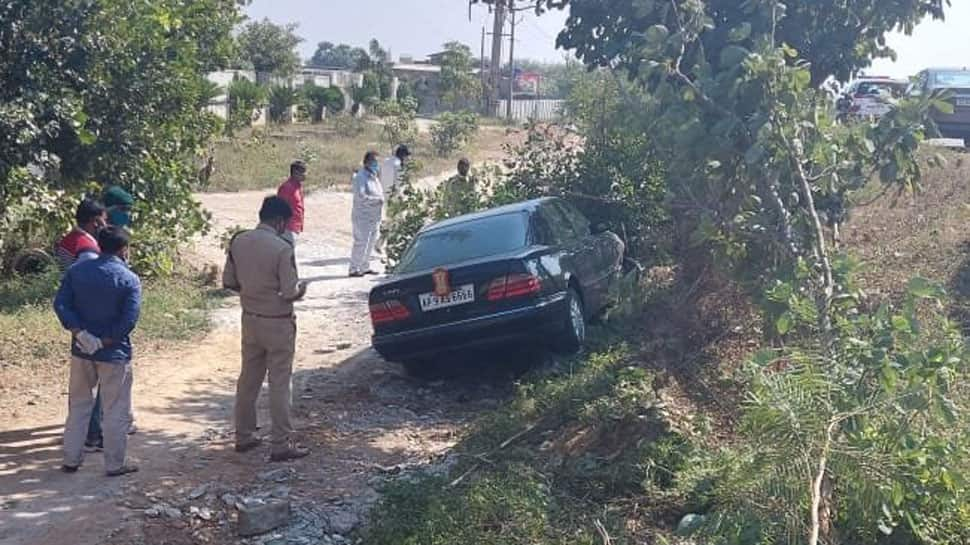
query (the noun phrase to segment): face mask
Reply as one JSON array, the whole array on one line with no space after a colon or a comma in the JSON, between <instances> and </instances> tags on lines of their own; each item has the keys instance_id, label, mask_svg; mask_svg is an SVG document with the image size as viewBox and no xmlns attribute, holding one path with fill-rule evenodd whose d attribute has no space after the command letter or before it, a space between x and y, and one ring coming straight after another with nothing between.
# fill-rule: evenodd
<instances>
[{"instance_id":1,"label":"face mask","mask_svg":"<svg viewBox=\"0 0 970 545\"><path fill-rule=\"evenodd\" d=\"M378 163L376 161L372 161L372 162L368 164L367 168L373 173L377 173L379 169Z\"/></svg>"},{"instance_id":2,"label":"face mask","mask_svg":"<svg viewBox=\"0 0 970 545\"><path fill-rule=\"evenodd\" d=\"M108 215L108 222L112 225L124 227L130 225L131 221L131 215L129 212L122 210L111 210Z\"/></svg>"}]
</instances>

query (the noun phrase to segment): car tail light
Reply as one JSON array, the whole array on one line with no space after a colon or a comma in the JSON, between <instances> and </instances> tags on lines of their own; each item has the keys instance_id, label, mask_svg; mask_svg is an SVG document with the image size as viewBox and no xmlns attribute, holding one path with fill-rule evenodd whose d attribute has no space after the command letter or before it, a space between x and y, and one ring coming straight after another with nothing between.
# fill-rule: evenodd
<instances>
[{"instance_id":1,"label":"car tail light","mask_svg":"<svg viewBox=\"0 0 970 545\"><path fill-rule=\"evenodd\" d=\"M541 291L541 280L536 276L528 274L511 274L494 280L489 286L486 297L489 301L494 301L534 294Z\"/></svg>"},{"instance_id":2,"label":"car tail light","mask_svg":"<svg viewBox=\"0 0 970 545\"><path fill-rule=\"evenodd\" d=\"M404 320L410 318L410 313L406 307L399 301L395 300L391 300L386 302L370 305L370 312L373 325L377 325Z\"/></svg>"}]
</instances>

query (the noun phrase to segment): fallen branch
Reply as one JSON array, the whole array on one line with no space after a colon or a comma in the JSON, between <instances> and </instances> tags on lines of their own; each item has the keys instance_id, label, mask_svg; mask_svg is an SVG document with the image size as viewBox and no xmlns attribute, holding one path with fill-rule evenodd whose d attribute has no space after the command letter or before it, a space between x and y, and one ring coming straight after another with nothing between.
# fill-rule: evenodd
<instances>
[{"instance_id":1,"label":"fallen branch","mask_svg":"<svg viewBox=\"0 0 970 545\"><path fill-rule=\"evenodd\" d=\"M505 440L497 447L488 452L475 455L479 462L475 464L449 484L449 488L454 488L462 482L482 465L482 461L487 461L489 456L508 447L512 443L530 432L536 428L537 424L533 423L528 426L524 429Z\"/></svg>"},{"instance_id":2,"label":"fallen branch","mask_svg":"<svg viewBox=\"0 0 970 545\"><path fill-rule=\"evenodd\" d=\"M603 545L612 545L613 541L602 523L597 519L594 523L594 527L600 536L602 540Z\"/></svg>"}]
</instances>

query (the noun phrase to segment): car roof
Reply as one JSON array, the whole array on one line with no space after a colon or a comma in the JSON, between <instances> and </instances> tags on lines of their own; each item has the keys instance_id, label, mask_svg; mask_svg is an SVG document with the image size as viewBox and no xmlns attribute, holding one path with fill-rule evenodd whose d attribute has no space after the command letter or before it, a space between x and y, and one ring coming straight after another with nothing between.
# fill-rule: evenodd
<instances>
[{"instance_id":1,"label":"car roof","mask_svg":"<svg viewBox=\"0 0 970 545\"><path fill-rule=\"evenodd\" d=\"M902 79L893 78L885 77L861 77L850 82L853 84L864 83L907 83L908 80Z\"/></svg>"},{"instance_id":2,"label":"car roof","mask_svg":"<svg viewBox=\"0 0 970 545\"><path fill-rule=\"evenodd\" d=\"M519 213L523 212L532 213L536 211L542 204L559 200L557 197L544 197L502 206L478 212L471 213L440 221L429 225L421 229L420 233L424 233L472 221L513 213Z\"/></svg>"}]
</instances>

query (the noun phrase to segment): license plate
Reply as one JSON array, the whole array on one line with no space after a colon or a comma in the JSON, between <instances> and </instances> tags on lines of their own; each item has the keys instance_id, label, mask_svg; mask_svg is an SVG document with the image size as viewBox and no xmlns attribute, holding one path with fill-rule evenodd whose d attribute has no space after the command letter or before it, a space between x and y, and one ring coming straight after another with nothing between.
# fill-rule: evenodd
<instances>
[{"instance_id":1,"label":"license plate","mask_svg":"<svg viewBox=\"0 0 970 545\"><path fill-rule=\"evenodd\" d=\"M439 296L433 293L425 293L419 295L419 302L422 311L429 311L471 303L475 301L474 284L467 284L459 287L446 296Z\"/></svg>"},{"instance_id":2,"label":"license plate","mask_svg":"<svg viewBox=\"0 0 970 545\"><path fill-rule=\"evenodd\" d=\"M956 99L956 106L963 107L970 107L970 98L960 98Z\"/></svg>"}]
</instances>

